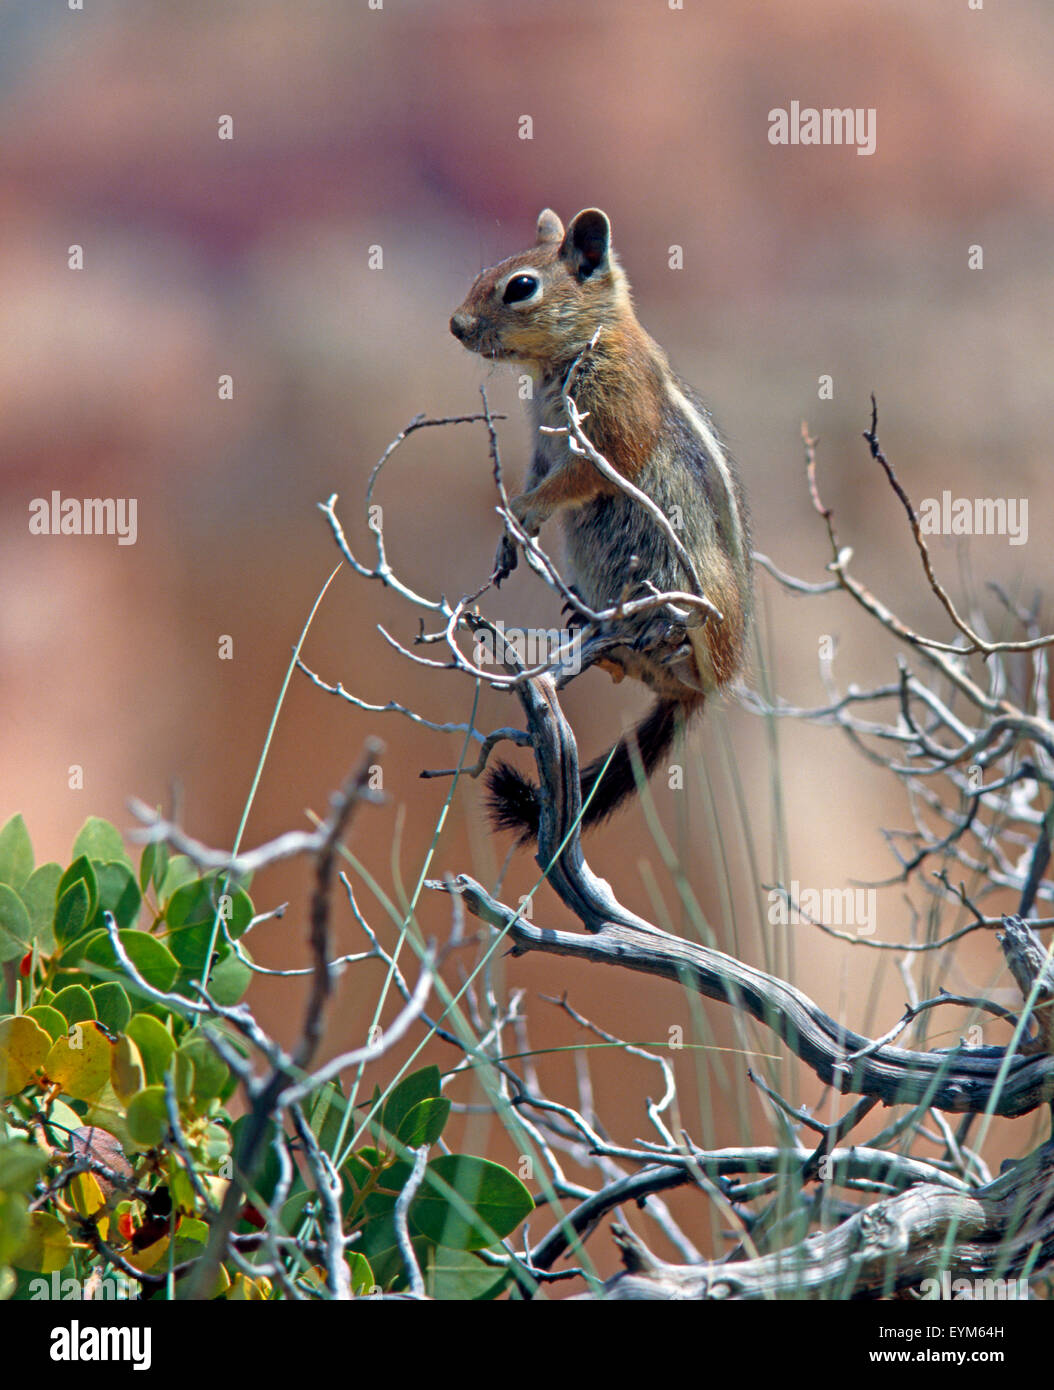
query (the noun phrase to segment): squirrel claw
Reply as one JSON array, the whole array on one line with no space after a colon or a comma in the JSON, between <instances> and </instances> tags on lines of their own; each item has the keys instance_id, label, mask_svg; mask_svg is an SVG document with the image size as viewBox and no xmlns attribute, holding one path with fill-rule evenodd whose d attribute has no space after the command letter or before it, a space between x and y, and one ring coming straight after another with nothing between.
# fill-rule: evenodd
<instances>
[{"instance_id":1,"label":"squirrel claw","mask_svg":"<svg viewBox=\"0 0 1054 1390\"><path fill-rule=\"evenodd\" d=\"M518 559L516 547L506 535L499 545L495 560L495 565L491 580L498 589L502 582L517 565Z\"/></svg>"},{"instance_id":2,"label":"squirrel claw","mask_svg":"<svg viewBox=\"0 0 1054 1390\"><path fill-rule=\"evenodd\" d=\"M684 623L675 622L659 617L649 622L635 638L632 644L634 650L641 652L651 652L663 648L675 651L685 642L686 630Z\"/></svg>"},{"instance_id":3,"label":"squirrel claw","mask_svg":"<svg viewBox=\"0 0 1054 1390\"><path fill-rule=\"evenodd\" d=\"M577 608L572 602L568 601L561 606L561 616L569 620L567 626L571 631L584 625L582 617ZM570 592L580 599L581 595L574 586L569 586Z\"/></svg>"}]
</instances>

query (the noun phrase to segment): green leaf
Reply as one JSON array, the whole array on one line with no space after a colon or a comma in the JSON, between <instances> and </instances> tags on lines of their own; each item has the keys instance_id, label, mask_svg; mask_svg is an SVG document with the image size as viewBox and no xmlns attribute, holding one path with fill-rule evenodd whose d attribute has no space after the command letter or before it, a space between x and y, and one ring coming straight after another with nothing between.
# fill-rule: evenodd
<instances>
[{"instance_id":1,"label":"green leaf","mask_svg":"<svg viewBox=\"0 0 1054 1390\"><path fill-rule=\"evenodd\" d=\"M400 1123L396 1137L402 1143L409 1147L415 1148L436 1143L441 1136L451 1109L451 1102L443 1097L426 1099L414 1106Z\"/></svg>"},{"instance_id":2,"label":"green leaf","mask_svg":"<svg viewBox=\"0 0 1054 1390\"><path fill-rule=\"evenodd\" d=\"M145 1149L157 1147L161 1142L167 1127L168 1121L164 1085L151 1085L135 1094L128 1103L126 1117L128 1134L136 1146Z\"/></svg>"},{"instance_id":3,"label":"green leaf","mask_svg":"<svg viewBox=\"0 0 1054 1390\"><path fill-rule=\"evenodd\" d=\"M97 1017L92 998L87 989L80 985L70 985L58 992L51 1001L50 1007L60 1012L65 1018L68 1026L88 1020L93 1020Z\"/></svg>"},{"instance_id":4,"label":"green leaf","mask_svg":"<svg viewBox=\"0 0 1054 1390\"><path fill-rule=\"evenodd\" d=\"M243 888L230 886L220 900L228 934L233 941L241 937L250 924L254 915L254 908L250 898Z\"/></svg>"},{"instance_id":5,"label":"green leaf","mask_svg":"<svg viewBox=\"0 0 1054 1390\"><path fill-rule=\"evenodd\" d=\"M182 886L198 877L196 867L187 856L177 855L168 860L163 877L157 888L158 897L162 903L167 903L172 894Z\"/></svg>"},{"instance_id":6,"label":"green leaf","mask_svg":"<svg viewBox=\"0 0 1054 1390\"><path fill-rule=\"evenodd\" d=\"M18 1193L0 1191L0 1270L4 1266L11 1264L26 1244L30 1229L29 1225L28 1204L25 1196Z\"/></svg>"},{"instance_id":7,"label":"green leaf","mask_svg":"<svg viewBox=\"0 0 1054 1390\"><path fill-rule=\"evenodd\" d=\"M145 1070L147 1082L153 1085L162 1082L175 1048L173 1038L159 1019L147 1013L137 1013L127 1026L126 1034L136 1044Z\"/></svg>"},{"instance_id":8,"label":"green leaf","mask_svg":"<svg viewBox=\"0 0 1054 1390\"><path fill-rule=\"evenodd\" d=\"M176 929L205 923L212 924L216 915L216 907L212 897L215 881L213 877L189 881L174 892L165 907L165 918L171 928Z\"/></svg>"},{"instance_id":9,"label":"green leaf","mask_svg":"<svg viewBox=\"0 0 1054 1390\"><path fill-rule=\"evenodd\" d=\"M146 846L140 859L139 880L141 890L145 893L150 883L156 888L163 881L169 860L168 846L160 842L153 842Z\"/></svg>"},{"instance_id":10,"label":"green leaf","mask_svg":"<svg viewBox=\"0 0 1054 1390\"><path fill-rule=\"evenodd\" d=\"M89 886L83 879L79 879L61 892L54 920L54 934L57 942L62 943L75 940L85 929L89 920L91 905L91 898Z\"/></svg>"},{"instance_id":11,"label":"green leaf","mask_svg":"<svg viewBox=\"0 0 1054 1390\"><path fill-rule=\"evenodd\" d=\"M53 1041L68 1032L68 1023L63 1014L49 1004L36 1004L25 1011L25 1016L32 1018L45 1030Z\"/></svg>"},{"instance_id":12,"label":"green leaf","mask_svg":"<svg viewBox=\"0 0 1054 1390\"><path fill-rule=\"evenodd\" d=\"M15 1095L26 1087L46 1061L52 1040L36 1020L23 1014L0 1020L0 1095Z\"/></svg>"},{"instance_id":13,"label":"green leaf","mask_svg":"<svg viewBox=\"0 0 1054 1390\"><path fill-rule=\"evenodd\" d=\"M48 1131L50 1140L61 1148L69 1144L69 1135L83 1125L83 1118L66 1102L59 1098L53 1101L48 1110L48 1122L52 1128Z\"/></svg>"},{"instance_id":14,"label":"green leaf","mask_svg":"<svg viewBox=\"0 0 1054 1390\"><path fill-rule=\"evenodd\" d=\"M53 927L56 910L59 883L62 876L62 867L53 861L40 866L30 875L20 894L30 916L32 939L40 944L42 950L47 954L54 950L55 942Z\"/></svg>"},{"instance_id":15,"label":"green leaf","mask_svg":"<svg viewBox=\"0 0 1054 1390\"><path fill-rule=\"evenodd\" d=\"M168 932L164 937L165 944L186 974L199 979L206 960L210 941L212 937L212 925L210 921ZM222 947L226 944L221 933L217 933L217 944Z\"/></svg>"},{"instance_id":16,"label":"green leaf","mask_svg":"<svg viewBox=\"0 0 1054 1390\"><path fill-rule=\"evenodd\" d=\"M49 1080L60 1087L63 1092L74 1100L90 1100L98 1095L109 1082L114 1048L95 1020L74 1023L68 1036L57 1039L51 1046L45 1064L45 1071Z\"/></svg>"},{"instance_id":17,"label":"green leaf","mask_svg":"<svg viewBox=\"0 0 1054 1390\"><path fill-rule=\"evenodd\" d=\"M191 1032L180 1045L177 1052L192 1063L194 1080L193 1097L198 1111L205 1109L208 1102L221 1094L229 1078L229 1069L219 1057L205 1036L197 1032Z\"/></svg>"},{"instance_id":18,"label":"green leaf","mask_svg":"<svg viewBox=\"0 0 1054 1390\"><path fill-rule=\"evenodd\" d=\"M215 1002L224 1007L232 1006L241 1000L248 988L252 977L252 969L232 952L213 966L209 979L209 993ZM245 947L239 947L243 954L249 956Z\"/></svg>"},{"instance_id":19,"label":"green leaf","mask_svg":"<svg viewBox=\"0 0 1054 1390\"><path fill-rule=\"evenodd\" d=\"M195 1081L194 1065L191 1057L177 1050L170 1065L170 1071L176 1096L181 1105L188 1103L192 1097Z\"/></svg>"},{"instance_id":20,"label":"green leaf","mask_svg":"<svg viewBox=\"0 0 1054 1390\"><path fill-rule=\"evenodd\" d=\"M0 882L8 885L16 890L20 890L33 871L34 857L31 840L21 814L16 814L0 830Z\"/></svg>"},{"instance_id":21,"label":"green leaf","mask_svg":"<svg viewBox=\"0 0 1054 1390\"><path fill-rule=\"evenodd\" d=\"M18 1268L46 1274L62 1270L74 1251L73 1242L65 1223L49 1213L38 1211L29 1216L29 1229L23 1242L11 1262Z\"/></svg>"},{"instance_id":22,"label":"green leaf","mask_svg":"<svg viewBox=\"0 0 1054 1390\"><path fill-rule=\"evenodd\" d=\"M490 1301L503 1292L511 1277L506 1269L486 1266L475 1254L440 1246L435 1248L426 1276L426 1289L433 1299L444 1302L463 1301Z\"/></svg>"},{"instance_id":23,"label":"green leaf","mask_svg":"<svg viewBox=\"0 0 1054 1390\"><path fill-rule=\"evenodd\" d=\"M72 850L73 857L84 856L89 859L103 862L120 861L130 867L131 861L125 848L121 834L113 825L104 819L92 816L87 819L75 839Z\"/></svg>"},{"instance_id":24,"label":"green leaf","mask_svg":"<svg viewBox=\"0 0 1054 1390\"><path fill-rule=\"evenodd\" d=\"M438 1066L432 1065L423 1068L404 1078L392 1091L384 1105L381 1115L381 1122L391 1135L399 1136L400 1125L412 1109L422 1101L440 1097L440 1074Z\"/></svg>"},{"instance_id":25,"label":"green leaf","mask_svg":"<svg viewBox=\"0 0 1054 1390\"><path fill-rule=\"evenodd\" d=\"M38 1178L47 1165L48 1156L37 1146L24 1140L11 1140L0 1144L0 1190L21 1192L27 1195L31 1193Z\"/></svg>"},{"instance_id":26,"label":"green leaf","mask_svg":"<svg viewBox=\"0 0 1054 1390\"><path fill-rule=\"evenodd\" d=\"M127 929L119 931L118 935L123 948L141 976L156 989L167 992L171 990L179 971L178 963L164 944L144 931ZM123 979L127 979L126 973L116 956L107 931L103 929L95 934L86 944L83 954L84 960L112 972Z\"/></svg>"},{"instance_id":27,"label":"green leaf","mask_svg":"<svg viewBox=\"0 0 1054 1390\"><path fill-rule=\"evenodd\" d=\"M93 1126L106 1130L118 1137L121 1143L127 1147L127 1135L125 1119L125 1102L118 1098L112 1082L116 1063L117 1044L110 1044L111 1056L110 1080L82 1106L82 1125Z\"/></svg>"},{"instance_id":28,"label":"green leaf","mask_svg":"<svg viewBox=\"0 0 1054 1390\"><path fill-rule=\"evenodd\" d=\"M92 925L96 928L104 925L101 914L105 910L111 911L120 928L130 928L137 922L142 900L142 896L131 868L123 862L116 861L96 865L99 895L99 907Z\"/></svg>"},{"instance_id":29,"label":"green leaf","mask_svg":"<svg viewBox=\"0 0 1054 1390\"><path fill-rule=\"evenodd\" d=\"M207 1242L209 1231L208 1224L196 1218L184 1217L180 1224L177 1240L177 1252L179 1246L179 1242L185 1240L203 1247ZM186 1176L185 1170L181 1168L178 1170Z\"/></svg>"},{"instance_id":30,"label":"green leaf","mask_svg":"<svg viewBox=\"0 0 1054 1390\"><path fill-rule=\"evenodd\" d=\"M295 1236L299 1235L304 1217L305 1208L312 1205L317 1209L318 1199L317 1193L312 1190L303 1189L290 1196L283 1205L279 1214L279 1222L283 1230L289 1234Z\"/></svg>"},{"instance_id":31,"label":"green leaf","mask_svg":"<svg viewBox=\"0 0 1054 1390\"><path fill-rule=\"evenodd\" d=\"M336 1149L348 1103L337 1083L328 1081L316 1091L310 1100L307 1112L308 1122L319 1143L321 1149L332 1157L336 1157Z\"/></svg>"},{"instance_id":32,"label":"green leaf","mask_svg":"<svg viewBox=\"0 0 1054 1390\"><path fill-rule=\"evenodd\" d=\"M165 919L173 932L180 929L207 928L200 939L207 944L218 916L231 940L240 937L251 922L254 912L251 900L243 889L234 885L224 886L218 874L211 874L203 878L191 880L176 890L166 904L164 913ZM217 939L222 941L224 933L218 929Z\"/></svg>"},{"instance_id":33,"label":"green leaf","mask_svg":"<svg viewBox=\"0 0 1054 1390\"><path fill-rule=\"evenodd\" d=\"M22 958L30 948L32 941L32 931L29 913L18 893L6 883L0 883L0 963Z\"/></svg>"},{"instance_id":34,"label":"green leaf","mask_svg":"<svg viewBox=\"0 0 1054 1390\"><path fill-rule=\"evenodd\" d=\"M355 1297L364 1297L368 1295L377 1287L372 1269L369 1262L362 1254L352 1251L345 1257L351 1273L351 1284L352 1292Z\"/></svg>"},{"instance_id":35,"label":"green leaf","mask_svg":"<svg viewBox=\"0 0 1054 1390\"><path fill-rule=\"evenodd\" d=\"M98 884L94 866L88 858L82 855L75 859L63 874L58 887L58 896L60 900L65 892L76 882L83 880L87 888L89 899L88 919L94 916L98 906Z\"/></svg>"},{"instance_id":36,"label":"green leaf","mask_svg":"<svg viewBox=\"0 0 1054 1390\"><path fill-rule=\"evenodd\" d=\"M508 1170L496 1163L469 1155L440 1155L428 1164L424 1181L410 1208L409 1217L413 1227L436 1243L462 1250L483 1249L511 1233L535 1207L527 1188ZM468 1222L431 1180L439 1177L453 1188L476 1214L478 1219Z\"/></svg>"},{"instance_id":37,"label":"green leaf","mask_svg":"<svg viewBox=\"0 0 1054 1390\"><path fill-rule=\"evenodd\" d=\"M111 1063L111 1085L117 1099L126 1105L133 1095L145 1088L147 1079L144 1065L136 1043L125 1033L117 1038Z\"/></svg>"},{"instance_id":38,"label":"green leaf","mask_svg":"<svg viewBox=\"0 0 1054 1390\"><path fill-rule=\"evenodd\" d=\"M262 1146L256 1151L257 1167L254 1172L247 1175L251 1187L264 1203L270 1203L281 1176L281 1167L273 1143L276 1131L273 1121L268 1121L266 1137ZM245 1158L244 1154L245 1134L251 1116L243 1115L232 1125L232 1157L235 1169L244 1171ZM249 1199L253 1200L252 1192Z\"/></svg>"},{"instance_id":39,"label":"green leaf","mask_svg":"<svg viewBox=\"0 0 1054 1390\"><path fill-rule=\"evenodd\" d=\"M211 1171L218 1167L222 1161L230 1155L230 1133L225 1126L213 1120L206 1125L204 1141L199 1138L198 1147L203 1154L206 1167Z\"/></svg>"},{"instance_id":40,"label":"green leaf","mask_svg":"<svg viewBox=\"0 0 1054 1390\"><path fill-rule=\"evenodd\" d=\"M92 987L90 993L96 1012L96 1017L113 1033L118 1034L123 1033L132 1015L132 1007L127 993L118 982L105 982Z\"/></svg>"},{"instance_id":41,"label":"green leaf","mask_svg":"<svg viewBox=\"0 0 1054 1390\"><path fill-rule=\"evenodd\" d=\"M362 1247L359 1252L369 1260L377 1286L387 1289L395 1285L406 1287L406 1276L402 1253L396 1241L393 1221L390 1217L369 1223L363 1230L358 1244ZM411 1234L411 1244L421 1268L426 1268L434 1247L426 1238Z\"/></svg>"}]
</instances>

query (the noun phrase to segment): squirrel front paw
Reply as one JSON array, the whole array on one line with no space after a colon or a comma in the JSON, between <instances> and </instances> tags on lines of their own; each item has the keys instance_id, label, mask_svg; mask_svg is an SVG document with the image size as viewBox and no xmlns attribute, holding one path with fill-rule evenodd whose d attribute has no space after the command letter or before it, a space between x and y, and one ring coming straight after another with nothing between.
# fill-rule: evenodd
<instances>
[{"instance_id":1,"label":"squirrel front paw","mask_svg":"<svg viewBox=\"0 0 1054 1390\"><path fill-rule=\"evenodd\" d=\"M562 604L561 615L568 630L573 631L581 629L584 625L585 621L578 608L573 602L569 601ZM573 585L568 585L569 592L581 601L581 595L578 589Z\"/></svg>"},{"instance_id":2,"label":"squirrel front paw","mask_svg":"<svg viewBox=\"0 0 1054 1390\"><path fill-rule=\"evenodd\" d=\"M672 621L660 612L644 623L634 635L631 645L638 652L655 654L660 656L664 653L674 653L687 639L687 628L683 622Z\"/></svg>"},{"instance_id":3,"label":"squirrel front paw","mask_svg":"<svg viewBox=\"0 0 1054 1390\"><path fill-rule=\"evenodd\" d=\"M518 560L517 548L509 536L504 535L497 550L492 578L492 582L499 588L503 580L516 568Z\"/></svg>"}]
</instances>

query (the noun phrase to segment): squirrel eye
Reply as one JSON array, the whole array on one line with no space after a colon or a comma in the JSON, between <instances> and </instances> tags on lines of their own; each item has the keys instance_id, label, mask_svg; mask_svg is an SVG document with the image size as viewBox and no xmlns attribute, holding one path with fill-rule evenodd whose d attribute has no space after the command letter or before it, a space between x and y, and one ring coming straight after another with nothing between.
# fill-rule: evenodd
<instances>
[{"instance_id":1,"label":"squirrel eye","mask_svg":"<svg viewBox=\"0 0 1054 1390\"><path fill-rule=\"evenodd\" d=\"M507 304L515 303L531 297L537 288L539 283L537 277L529 274L521 274L513 277L506 286L503 296L503 302Z\"/></svg>"}]
</instances>

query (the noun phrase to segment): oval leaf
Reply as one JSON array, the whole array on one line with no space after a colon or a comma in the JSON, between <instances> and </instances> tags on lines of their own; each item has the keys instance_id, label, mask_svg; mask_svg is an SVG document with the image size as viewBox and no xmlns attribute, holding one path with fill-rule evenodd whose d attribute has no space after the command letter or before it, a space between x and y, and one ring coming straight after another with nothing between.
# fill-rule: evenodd
<instances>
[{"instance_id":1,"label":"oval leaf","mask_svg":"<svg viewBox=\"0 0 1054 1390\"><path fill-rule=\"evenodd\" d=\"M70 985L59 991L51 1000L49 1006L61 1013L66 1020L67 1027L77 1023L95 1019L97 1017L92 998L87 989L80 985Z\"/></svg>"},{"instance_id":2,"label":"oval leaf","mask_svg":"<svg viewBox=\"0 0 1054 1390\"><path fill-rule=\"evenodd\" d=\"M68 1036L56 1040L49 1051L45 1064L45 1071L50 1081L60 1086L64 1093L76 1100L88 1100L97 1095L109 1081L114 1046L94 1021L75 1024Z\"/></svg>"},{"instance_id":3,"label":"oval leaf","mask_svg":"<svg viewBox=\"0 0 1054 1390\"><path fill-rule=\"evenodd\" d=\"M120 832L109 822L99 817L88 817L73 843L72 853L73 857L85 856L90 859L105 862L118 860L130 865L130 861Z\"/></svg>"},{"instance_id":4,"label":"oval leaf","mask_svg":"<svg viewBox=\"0 0 1054 1390\"><path fill-rule=\"evenodd\" d=\"M165 907L165 918L171 928L175 929L214 922L217 910L212 895L216 887L214 878L192 880L181 887L172 895Z\"/></svg>"},{"instance_id":5,"label":"oval leaf","mask_svg":"<svg viewBox=\"0 0 1054 1390\"><path fill-rule=\"evenodd\" d=\"M177 855L170 859L166 866L163 878L157 890L159 900L166 905L174 893L186 883L197 880L198 875L195 867L187 856Z\"/></svg>"},{"instance_id":6,"label":"oval leaf","mask_svg":"<svg viewBox=\"0 0 1054 1390\"><path fill-rule=\"evenodd\" d=\"M373 1272L368 1261L362 1254L352 1251L345 1257L351 1273L351 1286L353 1297L366 1297L377 1287Z\"/></svg>"},{"instance_id":7,"label":"oval leaf","mask_svg":"<svg viewBox=\"0 0 1054 1390\"><path fill-rule=\"evenodd\" d=\"M128 956L143 978L155 988L164 991L170 990L179 972L178 964L164 944L144 931L127 929L119 931L119 938ZM118 961L107 932L103 930L94 935L83 953L83 960L125 977L124 967Z\"/></svg>"},{"instance_id":8,"label":"oval leaf","mask_svg":"<svg viewBox=\"0 0 1054 1390\"><path fill-rule=\"evenodd\" d=\"M222 1007L229 1007L239 1002L247 991L252 978L251 966L231 952L213 965L209 978L208 987L211 998ZM243 955L251 959L248 951L243 947L239 947Z\"/></svg>"},{"instance_id":9,"label":"oval leaf","mask_svg":"<svg viewBox=\"0 0 1054 1390\"><path fill-rule=\"evenodd\" d=\"M145 1068L137 1045L129 1036L123 1035L117 1039L112 1056L110 1079L115 1095L126 1105L135 1094L144 1089L147 1083Z\"/></svg>"},{"instance_id":10,"label":"oval leaf","mask_svg":"<svg viewBox=\"0 0 1054 1390\"><path fill-rule=\"evenodd\" d=\"M441 1246L436 1249L428 1270L427 1291L433 1299L444 1302L459 1301L489 1301L497 1297L512 1280L507 1269L487 1266L474 1254Z\"/></svg>"},{"instance_id":11,"label":"oval leaf","mask_svg":"<svg viewBox=\"0 0 1054 1390\"><path fill-rule=\"evenodd\" d=\"M48 1163L48 1155L34 1144L20 1139L0 1143L0 1190L19 1191L27 1195L31 1194L36 1181Z\"/></svg>"},{"instance_id":12,"label":"oval leaf","mask_svg":"<svg viewBox=\"0 0 1054 1390\"><path fill-rule=\"evenodd\" d=\"M0 1189L0 1267L11 1263L26 1241L30 1228L27 1199L21 1194ZM6 1300L7 1295L3 1293L0 1284L0 1296Z\"/></svg>"},{"instance_id":13,"label":"oval leaf","mask_svg":"<svg viewBox=\"0 0 1054 1390\"><path fill-rule=\"evenodd\" d=\"M441 1136L451 1109L451 1102L443 1097L426 1099L414 1106L401 1122L396 1136L401 1143L413 1148L434 1144Z\"/></svg>"},{"instance_id":14,"label":"oval leaf","mask_svg":"<svg viewBox=\"0 0 1054 1390\"><path fill-rule=\"evenodd\" d=\"M132 1008L127 993L118 982L106 982L92 987L90 993L96 1016L113 1034L123 1033L132 1015Z\"/></svg>"},{"instance_id":15,"label":"oval leaf","mask_svg":"<svg viewBox=\"0 0 1054 1390\"><path fill-rule=\"evenodd\" d=\"M6 883L0 882L0 963L21 958L30 948L33 938L29 912L18 893Z\"/></svg>"},{"instance_id":16,"label":"oval leaf","mask_svg":"<svg viewBox=\"0 0 1054 1390\"><path fill-rule=\"evenodd\" d=\"M26 1016L35 1020L48 1034L53 1042L68 1031L68 1020L56 1009L50 1005L38 1004L26 1010Z\"/></svg>"},{"instance_id":17,"label":"oval leaf","mask_svg":"<svg viewBox=\"0 0 1054 1390\"><path fill-rule=\"evenodd\" d=\"M148 1084L153 1085L162 1082L175 1048L175 1043L162 1022L153 1015L142 1013L133 1017L126 1030L128 1036L136 1045L145 1071Z\"/></svg>"},{"instance_id":18,"label":"oval leaf","mask_svg":"<svg viewBox=\"0 0 1054 1390\"><path fill-rule=\"evenodd\" d=\"M151 884L155 889L163 880L169 857L168 847L161 842L153 842L146 846L140 859L139 880L140 888L144 894Z\"/></svg>"},{"instance_id":19,"label":"oval leaf","mask_svg":"<svg viewBox=\"0 0 1054 1390\"><path fill-rule=\"evenodd\" d=\"M440 1074L438 1066L432 1065L420 1069L406 1077L392 1090L383 1107L381 1121L390 1134L398 1136L400 1127L407 1114L422 1101L440 1096Z\"/></svg>"},{"instance_id":20,"label":"oval leaf","mask_svg":"<svg viewBox=\"0 0 1054 1390\"><path fill-rule=\"evenodd\" d=\"M192 1033L180 1044L179 1053L192 1061L194 1077L193 1098L198 1110L204 1109L208 1102L221 1094L229 1078L229 1070L203 1035Z\"/></svg>"},{"instance_id":21,"label":"oval leaf","mask_svg":"<svg viewBox=\"0 0 1054 1390\"><path fill-rule=\"evenodd\" d=\"M144 1149L157 1147L161 1142L168 1123L165 1098L165 1088L161 1085L151 1085L134 1095L127 1105L126 1122L129 1135L136 1145Z\"/></svg>"},{"instance_id":22,"label":"oval leaf","mask_svg":"<svg viewBox=\"0 0 1054 1390\"><path fill-rule=\"evenodd\" d=\"M32 873L19 894L29 913L33 940L40 943L42 950L49 952L54 949L55 941L53 926L56 910L59 883L62 876L61 866L53 861L40 866Z\"/></svg>"},{"instance_id":23,"label":"oval leaf","mask_svg":"<svg viewBox=\"0 0 1054 1390\"><path fill-rule=\"evenodd\" d=\"M100 914L103 910L111 911L121 929L133 926L137 920L142 900L141 892L130 867L122 861L96 865L99 895L99 910L93 923L95 927L103 925Z\"/></svg>"},{"instance_id":24,"label":"oval leaf","mask_svg":"<svg viewBox=\"0 0 1054 1390\"><path fill-rule=\"evenodd\" d=\"M45 1063L52 1044L49 1035L35 1019L24 1015L0 1019L0 1095L14 1094L22 1090Z\"/></svg>"},{"instance_id":25,"label":"oval leaf","mask_svg":"<svg viewBox=\"0 0 1054 1390\"><path fill-rule=\"evenodd\" d=\"M12 1259L12 1263L19 1268L39 1273L48 1274L62 1269L74 1251L75 1247L64 1222L46 1212L38 1211L31 1214L28 1235L20 1251Z\"/></svg>"},{"instance_id":26,"label":"oval leaf","mask_svg":"<svg viewBox=\"0 0 1054 1390\"><path fill-rule=\"evenodd\" d=\"M75 858L72 864L65 870L59 883L58 894L59 898L78 881L83 881L88 891L90 908L89 917L93 916L98 906L98 886L94 866L86 856L82 855Z\"/></svg>"},{"instance_id":27,"label":"oval leaf","mask_svg":"<svg viewBox=\"0 0 1054 1390\"><path fill-rule=\"evenodd\" d=\"M21 889L33 871L34 858L31 840L21 814L15 814L0 830L0 882L8 885L17 891Z\"/></svg>"},{"instance_id":28,"label":"oval leaf","mask_svg":"<svg viewBox=\"0 0 1054 1390\"><path fill-rule=\"evenodd\" d=\"M58 944L76 939L85 929L89 920L91 901L89 887L83 879L79 879L61 891L54 919L54 935Z\"/></svg>"},{"instance_id":29,"label":"oval leaf","mask_svg":"<svg viewBox=\"0 0 1054 1390\"><path fill-rule=\"evenodd\" d=\"M469 1155L442 1155L429 1162L421 1189L411 1206L409 1216L414 1227L436 1243L462 1250L483 1249L511 1233L535 1207L527 1188L509 1171L497 1163ZM455 1190L477 1216L469 1222L443 1191L429 1181L430 1177L438 1177Z\"/></svg>"}]
</instances>

